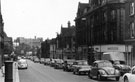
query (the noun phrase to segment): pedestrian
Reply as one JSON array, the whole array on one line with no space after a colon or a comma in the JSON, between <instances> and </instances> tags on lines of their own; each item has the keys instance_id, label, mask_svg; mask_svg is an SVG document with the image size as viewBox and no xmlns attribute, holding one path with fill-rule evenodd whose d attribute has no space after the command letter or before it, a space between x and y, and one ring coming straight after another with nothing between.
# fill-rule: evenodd
<instances>
[{"instance_id":1,"label":"pedestrian","mask_svg":"<svg viewBox=\"0 0 135 82\"><path fill-rule=\"evenodd\" d=\"M3 78L5 75L5 65L3 64L1 68Z\"/></svg>"}]
</instances>

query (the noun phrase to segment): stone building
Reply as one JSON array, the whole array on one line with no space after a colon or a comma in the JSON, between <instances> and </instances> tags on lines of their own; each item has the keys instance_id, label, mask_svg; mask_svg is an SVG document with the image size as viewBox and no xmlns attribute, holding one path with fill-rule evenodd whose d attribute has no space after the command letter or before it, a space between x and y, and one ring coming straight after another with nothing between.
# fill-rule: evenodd
<instances>
[{"instance_id":1,"label":"stone building","mask_svg":"<svg viewBox=\"0 0 135 82\"><path fill-rule=\"evenodd\" d=\"M130 15L128 14L134 12L134 0L89 0L89 3L79 3L78 7L77 16L75 20L76 24L76 32L77 50L83 53L80 58L88 59L87 58L89 55L85 52L88 52L88 49L94 49L95 55L95 59L102 59L102 54L106 52L116 52L123 53L125 56L127 64L132 65L134 64L131 62L131 58L129 58L132 54L132 46L133 45L124 43L126 42L130 43L131 42L126 39L133 40L134 32L134 24L131 22L135 19L131 17L132 16L134 16L134 14L130 16ZM127 38L132 35L132 38ZM129 29L129 27L131 28L133 29ZM128 25L131 24L130 26ZM130 11L128 12L126 11ZM80 56L79 54L78 56Z\"/></svg>"},{"instance_id":2,"label":"stone building","mask_svg":"<svg viewBox=\"0 0 135 82\"><path fill-rule=\"evenodd\" d=\"M68 22L68 26L66 27L61 26L61 30L60 34L57 35L56 40L56 55L59 55L60 58L65 59L71 59L75 58L75 26L71 26L70 23L71 22Z\"/></svg>"}]
</instances>

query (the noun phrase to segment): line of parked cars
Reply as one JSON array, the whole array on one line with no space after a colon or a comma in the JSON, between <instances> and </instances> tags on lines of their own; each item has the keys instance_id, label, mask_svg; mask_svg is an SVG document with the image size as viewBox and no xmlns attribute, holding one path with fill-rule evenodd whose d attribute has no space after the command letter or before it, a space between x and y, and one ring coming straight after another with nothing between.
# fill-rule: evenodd
<instances>
[{"instance_id":1,"label":"line of parked cars","mask_svg":"<svg viewBox=\"0 0 135 82\"><path fill-rule=\"evenodd\" d=\"M112 64L112 61L106 60L98 60L94 61L92 65L88 65L88 64L87 60L80 60L68 59L64 60L60 59L55 59L45 58L41 58L40 60L39 58L39 63L44 64L44 65L54 67L56 69L62 69L64 71L71 72L76 75L87 74L89 78L94 79L92 78L97 78L99 80L104 80L108 78L115 78L117 82L119 80L122 75L122 78L123 82L131 82L135 81L135 66L133 67L132 68L124 63L122 63L119 61L114 61Z\"/></svg>"}]
</instances>

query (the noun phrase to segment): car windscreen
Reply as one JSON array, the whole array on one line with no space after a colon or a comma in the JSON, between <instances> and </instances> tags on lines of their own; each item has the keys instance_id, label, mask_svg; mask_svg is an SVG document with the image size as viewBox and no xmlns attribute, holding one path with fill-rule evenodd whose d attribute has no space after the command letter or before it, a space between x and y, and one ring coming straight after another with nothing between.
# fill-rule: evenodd
<instances>
[{"instance_id":1,"label":"car windscreen","mask_svg":"<svg viewBox=\"0 0 135 82\"><path fill-rule=\"evenodd\" d=\"M88 65L87 61L81 61L77 63L79 64L77 65Z\"/></svg>"},{"instance_id":2,"label":"car windscreen","mask_svg":"<svg viewBox=\"0 0 135 82\"><path fill-rule=\"evenodd\" d=\"M19 62L17 63L19 64L26 64L26 61L21 61Z\"/></svg>"},{"instance_id":3,"label":"car windscreen","mask_svg":"<svg viewBox=\"0 0 135 82\"><path fill-rule=\"evenodd\" d=\"M73 61L67 61L67 64L73 64Z\"/></svg>"},{"instance_id":4,"label":"car windscreen","mask_svg":"<svg viewBox=\"0 0 135 82\"><path fill-rule=\"evenodd\" d=\"M113 67L112 63L108 62L100 62L99 64L98 62L98 67Z\"/></svg>"}]
</instances>

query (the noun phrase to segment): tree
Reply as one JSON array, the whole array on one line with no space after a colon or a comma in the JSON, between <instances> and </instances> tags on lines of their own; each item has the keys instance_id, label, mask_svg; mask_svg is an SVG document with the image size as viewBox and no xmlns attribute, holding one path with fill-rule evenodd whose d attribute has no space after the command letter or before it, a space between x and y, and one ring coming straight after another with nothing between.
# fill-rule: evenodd
<instances>
[{"instance_id":1,"label":"tree","mask_svg":"<svg viewBox=\"0 0 135 82\"><path fill-rule=\"evenodd\" d=\"M94 54L95 56L94 49L90 48L89 50L88 48L88 61L89 65L93 65L92 64L95 60Z\"/></svg>"},{"instance_id":2,"label":"tree","mask_svg":"<svg viewBox=\"0 0 135 82\"><path fill-rule=\"evenodd\" d=\"M13 50L13 46L12 45L8 43L4 43L4 54L11 54Z\"/></svg>"},{"instance_id":3,"label":"tree","mask_svg":"<svg viewBox=\"0 0 135 82\"><path fill-rule=\"evenodd\" d=\"M16 47L15 53L19 55L25 55L26 53L27 52L31 50L31 47L29 45L22 43L20 44L18 44L20 45ZM24 51L24 53L20 53L23 51Z\"/></svg>"}]
</instances>

